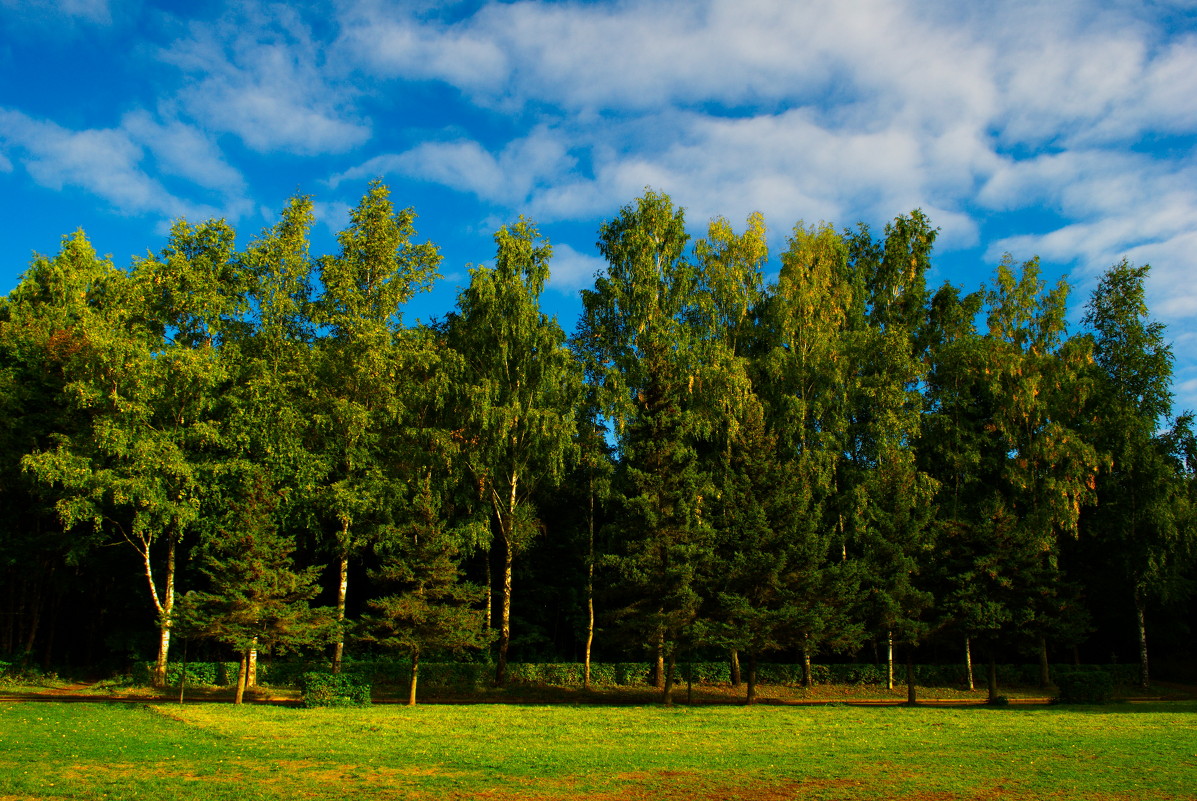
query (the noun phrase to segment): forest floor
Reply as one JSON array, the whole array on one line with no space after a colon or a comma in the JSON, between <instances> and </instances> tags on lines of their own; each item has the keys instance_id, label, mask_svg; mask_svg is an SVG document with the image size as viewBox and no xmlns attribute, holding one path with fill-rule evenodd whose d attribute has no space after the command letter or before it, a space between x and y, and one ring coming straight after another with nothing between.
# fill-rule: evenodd
<instances>
[{"instance_id":1,"label":"forest floor","mask_svg":"<svg viewBox=\"0 0 1197 801\"><path fill-rule=\"evenodd\" d=\"M626 706L652 705L661 703L661 690L648 686L596 687L588 691L578 687L514 685L502 688L483 688L468 692L421 690L418 698L420 704L476 704ZM0 683L0 701L54 702L120 701L133 702L179 701L179 686L157 689L116 679L82 682L56 678L47 678L21 683ZM827 685L808 688L785 685L757 685L756 703L763 705L831 705L874 706L903 705L907 702L906 686L895 684L894 689L872 685ZM672 702L680 706L744 705L747 686L736 687L729 684L696 684L689 688L685 684L675 685ZM1129 686L1117 687L1114 700L1132 702L1197 700L1197 685L1158 681L1147 689ZM973 691L962 687L917 687L918 704L928 706L965 706L986 704L988 691L979 684ZM301 693L295 688L259 686L248 689L244 700L250 704L299 705ZM1049 704L1056 693L1054 688L1012 686L998 688L1011 705ZM187 703L204 702L230 703L235 695L233 687L189 686L182 688L182 698ZM374 704L406 704L407 687L384 685L373 688Z\"/></svg>"}]
</instances>

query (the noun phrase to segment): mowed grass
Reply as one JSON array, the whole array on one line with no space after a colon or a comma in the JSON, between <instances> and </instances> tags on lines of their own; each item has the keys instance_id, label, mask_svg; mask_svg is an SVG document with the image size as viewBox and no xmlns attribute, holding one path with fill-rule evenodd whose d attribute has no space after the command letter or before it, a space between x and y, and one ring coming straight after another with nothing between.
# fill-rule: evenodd
<instances>
[{"instance_id":1,"label":"mowed grass","mask_svg":"<svg viewBox=\"0 0 1197 801\"><path fill-rule=\"evenodd\" d=\"M263 706L0 702L0 799L294 799L298 798L485 799L883 799L1185 799L1197 797L1197 703L1131 704L1087 708L713 707L600 707L485 705L382 706L356 710L309 710Z\"/></svg>"}]
</instances>

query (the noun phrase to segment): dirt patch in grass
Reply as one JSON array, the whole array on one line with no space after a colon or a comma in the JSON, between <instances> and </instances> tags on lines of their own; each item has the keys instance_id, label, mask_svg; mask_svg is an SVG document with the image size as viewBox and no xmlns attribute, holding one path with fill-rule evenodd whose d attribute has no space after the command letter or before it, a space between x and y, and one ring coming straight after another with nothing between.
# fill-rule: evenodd
<instances>
[{"instance_id":1,"label":"dirt patch in grass","mask_svg":"<svg viewBox=\"0 0 1197 801\"><path fill-rule=\"evenodd\" d=\"M613 789L578 789L579 782L571 781L567 787L548 782L531 782L518 790L494 789L471 796L492 801L515 801L519 799L535 799L539 801L561 801L578 798L581 791L589 801L654 801L658 799L696 801L791 801L810 798L854 798L861 784L850 780L810 780L777 782L752 779L735 780L727 777L709 778L700 773L666 770L653 772L633 772L615 775L611 782L618 786Z\"/></svg>"}]
</instances>

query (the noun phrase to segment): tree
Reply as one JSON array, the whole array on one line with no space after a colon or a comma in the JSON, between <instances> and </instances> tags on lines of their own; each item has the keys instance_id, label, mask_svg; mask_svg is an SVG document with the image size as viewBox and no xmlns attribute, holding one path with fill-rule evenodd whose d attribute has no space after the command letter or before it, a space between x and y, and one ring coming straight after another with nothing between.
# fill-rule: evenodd
<instances>
[{"instance_id":1,"label":"tree","mask_svg":"<svg viewBox=\"0 0 1197 801\"><path fill-rule=\"evenodd\" d=\"M241 658L234 704L241 704L248 684L251 651L296 651L321 645L335 633L331 610L310 607L309 602L318 594L318 568L295 569L292 563L293 540L281 534L274 516L279 505L279 495L259 468L235 462L222 468L223 499L227 509L213 536L204 546L201 569L212 585L207 592L189 592L185 597L187 626L192 632L230 646Z\"/></svg>"},{"instance_id":2,"label":"tree","mask_svg":"<svg viewBox=\"0 0 1197 801\"><path fill-rule=\"evenodd\" d=\"M1125 260L1107 270L1087 304L1084 323L1092 332L1097 385L1092 397L1092 439L1109 466L1097 478L1097 502L1086 528L1105 557L1118 566L1134 606L1138 632L1141 684L1146 689L1149 685L1146 613L1149 604L1183 595L1188 589L1181 580L1186 555L1192 546L1192 534L1183 523L1184 473L1175 454L1176 434L1160 431L1160 426L1171 416L1173 355L1162 324L1149 318L1144 286L1151 266L1136 267Z\"/></svg>"},{"instance_id":3,"label":"tree","mask_svg":"<svg viewBox=\"0 0 1197 801\"><path fill-rule=\"evenodd\" d=\"M1088 390L1083 370L1090 354L1085 340L1066 339L1065 313L1068 285L1063 281L1047 292L1035 259L1024 263L1017 273L1009 256L997 268L994 287L986 293L987 329L979 388L987 415L983 428L984 443L977 472L983 489L975 501L974 525L961 543L966 567L958 571L962 595L969 600L968 628L986 642L990 657L989 688L991 699L997 696L993 665L995 647L1015 634L1043 635L1066 610L1054 602L1041 603L1059 583L1059 539L1076 536L1081 508L1091 500L1100 458L1077 429Z\"/></svg>"},{"instance_id":4,"label":"tree","mask_svg":"<svg viewBox=\"0 0 1197 801\"><path fill-rule=\"evenodd\" d=\"M399 429L407 399L396 392L401 382L396 372L404 358L401 352L409 341L403 335L402 306L434 280L441 257L433 243L415 243L414 210L394 211L388 187L376 180L351 214L350 226L339 234L340 255L319 260L323 294L316 305L315 320L330 331L319 343L318 368L321 386L327 390L316 399L314 447L326 469L315 498L324 516L331 520L333 553L338 567L337 613L339 621L345 618L350 558L391 522L390 512L403 493L403 479L388 465L387 449ZM332 669L339 672L344 644L343 637L336 642Z\"/></svg>"},{"instance_id":5,"label":"tree","mask_svg":"<svg viewBox=\"0 0 1197 801\"><path fill-rule=\"evenodd\" d=\"M810 655L824 648L839 649L857 646L862 636L861 625L848 614L858 602L860 571L847 558L847 515L837 504L839 475L848 444L850 390L856 378L851 357L858 332L863 325L863 284L849 267L847 242L830 225L808 226L800 222L792 230L776 284L770 288L761 312L761 342L754 363L755 384L767 411L768 426L776 438L779 464L789 481L773 482L774 491L790 485L792 492L782 491L780 510L788 510L784 524L774 524L792 554L787 599L794 641L802 649L805 681L810 684Z\"/></svg>"},{"instance_id":6,"label":"tree","mask_svg":"<svg viewBox=\"0 0 1197 801\"><path fill-rule=\"evenodd\" d=\"M825 568L829 542L818 522L819 488L800 462L812 452L787 440L795 422L800 433L806 423L778 410L802 391L784 380L792 376L795 338L809 334L809 320L800 325L801 333L788 328L794 312L783 293L794 288L796 264L796 244L807 232L800 225L783 260L782 277L767 298L762 286L767 251L763 218L754 213L740 236L723 220L712 221L707 238L694 245L701 273L694 317L702 349L701 397L697 410L707 421L702 453L713 484L711 514L715 553L703 582L707 608L698 624L704 640L729 648L739 661L741 651L748 657L748 704L755 702L757 657L801 643L809 654L812 634L818 643L851 636L851 625L831 634L838 599L827 595L831 588Z\"/></svg>"},{"instance_id":7,"label":"tree","mask_svg":"<svg viewBox=\"0 0 1197 801\"><path fill-rule=\"evenodd\" d=\"M584 310L575 342L605 415L614 421L621 464L617 478L623 553L611 556L628 596L619 615L636 641L657 650L658 678L665 704L671 701L672 675L678 641L697 616L702 602L697 588L713 543L708 508L712 487L695 446L706 421L697 408L702 361L697 329L690 323L698 277L694 266L683 257L687 239L683 213L667 196L650 190L600 229L599 249L608 262L607 274L597 277L594 290L583 290Z\"/></svg>"},{"instance_id":8,"label":"tree","mask_svg":"<svg viewBox=\"0 0 1197 801\"><path fill-rule=\"evenodd\" d=\"M889 642L906 645L908 702L916 703L912 660L913 650L928 633L927 614L933 602L926 573L934 545L934 529L930 526L935 480L919 469L914 450L921 431L923 403L919 388L925 374L923 335L926 296L925 279L936 231L918 210L887 225L883 241L874 241L865 225L846 237L852 271L862 279L859 295L865 310L854 315L864 323L855 330L847 353L855 373L846 389L850 397L847 447L837 475L840 508L848 527L845 533L846 555L857 560L864 572L863 614Z\"/></svg>"},{"instance_id":9,"label":"tree","mask_svg":"<svg viewBox=\"0 0 1197 801\"><path fill-rule=\"evenodd\" d=\"M486 590L462 580L459 559L461 534L447 529L443 520L440 500L433 491L433 480L430 473L425 476L413 498L409 522L378 547L384 562L374 577L399 591L367 602L369 612L358 624L362 640L389 649L405 651L411 659L408 706L417 704L418 671L421 654L431 651L454 652L485 647L492 638L483 612L477 606Z\"/></svg>"},{"instance_id":10,"label":"tree","mask_svg":"<svg viewBox=\"0 0 1197 801\"><path fill-rule=\"evenodd\" d=\"M183 276L159 269L157 260L145 259L129 276L97 263L94 252L81 234L66 243L56 265L38 265L54 283L67 277L83 295L96 294L81 307L77 321L64 334L70 338L72 352L63 391L86 422L80 429L56 434L53 447L33 452L24 459L25 468L59 491L56 508L65 529L89 523L95 532L110 535L136 549L158 619L159 645L154 683L163 684L174 610L177 549L182 538L197 522L205 484L202 465L214 443L213 406L224 384L222 372L214 351L186 337L167 339L170 334L187 333L187 329L167 326L162 311L151 302L163 288L163 282ZM176 225L167 254L189 252L193 258L222 258L225 252L219 231L212 241L196 244L201 234L220 224L195 229ZM156 578L155 551L165 549L160 581Z\"/></svg>"},{"instance_id":11,"label":"tree","mask_svg":"<svg viewBox=\"0 0 1197 801\"><path fill-rule=\"evenodd\" d=\"M75 406L65 391L86 348L79 328L82 319L102 312L112 294L106 284L119 278L109 261L97 259L81 231L63 240L62 252L54 259L37 256L10 297L0 300L0 521L0 583L6 590L0 617L0 651L29 660L38 644L47 663L58 626L51 615L57 600L83 584L79 574L100 577L111 566L95 561L97 539L64 527L54 506L59 494L21 465L25 455L53 448L55 435L88 436L86 411ZM95 585L88 581L87 591L95 592ZM96 620L88 619L83 625L95 626ZM72 611L72 620L82 616Z\"/></svg>"},{"instance_id":12,"label":"tree","mask_svg":"<svg viewBox=\"0 0 1197 801\"><path fill-rule=\"evenodd\" d=\"M501 227L494 236L497 247L495 267L473 267L469 286L458 296L458 310L445 324L449 340L464 362L460 402L466 463L481 496L492 509L502 563L502 575L496 684L505 684L511 632L512 566L515 555L528 546L540 527L530 498L538 487L559 481L575 430L575 409L580 395L580 376L559 324L539 310L539 297L549 276L550 247L531 222L521 218L515 225Z\"/></svg>"}]
</instances>

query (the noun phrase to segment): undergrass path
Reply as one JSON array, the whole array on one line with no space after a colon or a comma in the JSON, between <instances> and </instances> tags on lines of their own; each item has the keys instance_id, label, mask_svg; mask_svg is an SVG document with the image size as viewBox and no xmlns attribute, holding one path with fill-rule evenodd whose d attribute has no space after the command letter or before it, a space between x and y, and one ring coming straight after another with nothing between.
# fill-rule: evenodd
<instances>
[{"instance_id":1,"label":"undergrass path","mask_svg":"<svg viewBox=\"0 0 1197 801\"><path fill-rule=\"evenodd\" d=\"M841 707L611 707L464 705L323 710L221 705L0 703L0 799L232 799L359 798L386 799L566 799L883 799L1188 799L1197 797L1197 703L1130 704L1085 708L1060 707L928 709Z\"/></svg>"}]
</instances>

